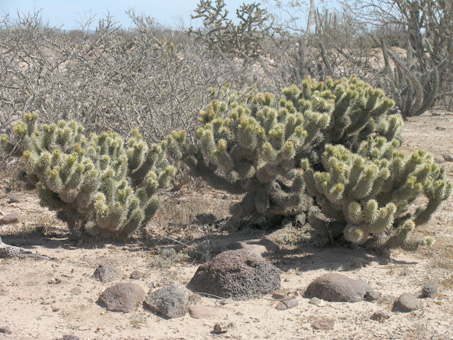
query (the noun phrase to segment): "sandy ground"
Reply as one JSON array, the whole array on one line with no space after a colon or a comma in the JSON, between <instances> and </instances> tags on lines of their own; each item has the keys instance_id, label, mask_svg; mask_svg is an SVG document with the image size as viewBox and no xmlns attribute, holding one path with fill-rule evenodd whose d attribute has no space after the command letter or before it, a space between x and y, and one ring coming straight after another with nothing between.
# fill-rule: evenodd
<instances>
[{"instance_id":1,"label":"sandy ground","mask_svg":"<svg viewBox=\"0 0 453 340\"><path fill-rule=\"evenodd\" d=\"M136 312L128 313L109 312L96 302L100 294L114 283L102 283L91 277L98 264L107 263L117 266L125 275L115 282L135 282L147 292L173 284L187 284L197 269L204 245L215 252L222 250L228 242L264 236L263 232L247 229L231 235L215 227L217 223L205 228L193 222L198 213L212 213L219 219L225 218L232 197L207 189L187 189L181 194L168 195L162 209L148 227L146 237L138 237L127 244L106 244L87 241L78 245L70 239L65 226L55 218L54 214L40 207L34 194L18 188L17 182L4 179L0 191L0 210L3 214L18 213L22 216L18 224L0 226L0 233L5 243L17 245L53 257L55 261L26 259L0 259L0 335L0 339L60 339L67 335L77 336L80 340L97 339L301 339L427 339L445 340L453 338L453 198L446 202L421 233L434 236L438 241L430 248L423 248L413 253L398 250L392 251L390 258L362 250L323 245L321 241L308 240L304 231L292 227L265 235L281 246L280 252L267 258L281 270L282 292L291 292L296 295L299 303L297 307L283 311L275 310L277 302L270 294L264 298L221 305L213 298L203 297L197 304L219 308L220 316L213 319L193 319L188 315L167 321L138 305ZM353 278L367 280L374 289L383 293L377 302L339 303L324 302L317 307L301 296L311 281L322 274L333 271L343 273ZM427 114L421 117L412 118L404 125L405 150L428 149L442 163L444 153L453 153L453 115L445 114L438 116ZM380 322L371 320L370 315L379 310L391 311L394 300L403 292L418 294L426 281L436 282L440 293L432 299L423 299L423 309L409 313L391 313L390 319ZM333 320L334 330L317 330L312 327L315 320ZM212 333L214 325L219 322L232 325L226 333L218 335ZM134 269L144 274L141 279L135 280L128 278ZM446 163L448 177L453 179L453 163ZM164 234L191 247L186 247L163 236ZM160 251L176 245L176 252ZM16 202L10 203L10 194L15 194ZM10 334L1 332L9 329Z\"/></svg>"}]
</instances>

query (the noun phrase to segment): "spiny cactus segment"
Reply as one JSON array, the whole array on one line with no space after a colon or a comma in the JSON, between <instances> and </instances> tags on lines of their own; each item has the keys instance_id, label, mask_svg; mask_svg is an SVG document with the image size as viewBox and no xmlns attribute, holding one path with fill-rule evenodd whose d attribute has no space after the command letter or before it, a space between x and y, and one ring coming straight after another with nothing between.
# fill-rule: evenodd
<instances>
[{"instance_id":1,"label":"spiny cactus segment","mask_svg":"<svg viewBox=\"0 0 453 340\"><path fill-rule=\"evenodd\" d=\"M410 236L415 227L426 222L442 201L446 200L452 192L452 183L445 180L444 168L436 165L431 154L421 151L406 156L395 149L400 145L398 141L388 142L383 136L369 141L355 154L341 145L327 145L322 160L324 171L314 171L307 160L303 160L304 177L308 193L314 197L322 215L314 210L309 217L312 223L321 233L332 232L355 244L367 244L371 246L402 247L408 249L414 249L425 242ZM424 208L410 209L411 205L421 195L426 196L428 202ZM329 222L334 220L340 223L344 228L339 228L336 222L334 230L329 230Z\"/></svg>"}]
</instances>

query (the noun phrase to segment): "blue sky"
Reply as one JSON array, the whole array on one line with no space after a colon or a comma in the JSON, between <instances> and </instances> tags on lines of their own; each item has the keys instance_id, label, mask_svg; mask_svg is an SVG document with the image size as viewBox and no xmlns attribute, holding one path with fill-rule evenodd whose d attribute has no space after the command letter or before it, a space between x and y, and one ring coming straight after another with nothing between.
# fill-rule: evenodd
<instances>
[{"instance_id":1,"label":"blue sky","mask_svg":"<svg viewBox=\"0 0 453 340\"><path fill-rule=\"evenodd\" d=\"M123 28L131 27L131 23L124 11L132 8L138 14L144 14L155 18L160 24L175 26L180 24L182 19L186 27L191 26L190 17L200 0L86 0L0 0L0 16L2 17L9 12L14 18L17 11L24 13L32 12L35 10L42 10L42 16L44 20L49 22L50 26L54 26L59 27L63 24L63 29L68 30L79 27L77 23L87 18L90 14L95 15L97 19L104 17L109 12L117 22L121 24ZM228 9L232 12L243 3L251 3L255 1L241 0L226 0Z\"/></svg>"}]
</instances>

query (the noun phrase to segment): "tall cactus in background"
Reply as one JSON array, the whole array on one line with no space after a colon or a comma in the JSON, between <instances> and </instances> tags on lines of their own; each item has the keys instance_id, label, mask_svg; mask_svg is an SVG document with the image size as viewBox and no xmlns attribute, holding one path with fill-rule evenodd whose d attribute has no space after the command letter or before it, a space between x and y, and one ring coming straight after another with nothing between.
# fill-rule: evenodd
<instances>
[{"instance_id":1,"label":"tall cactus in background","mask_svg":"<svg viewBox=\"0 0 453 340\"><path fill-rule=\"evenodd\" d=\"M183 159L192 169L193 175L200 176L213 186L234 193L247 193L241 203L233 207L233 213L236 217L243 216L262 216L269 212L276 215L294 216L307 211L311 203L311 198L305 194L305 186L302 170L297 166L303 158L309 158L311 164L318 164L325 145L329 143L342 143L354 150L358 149L362 141L374 134L384 135L391 139L397 136L402 122L400 116L387 116L387 110L394 105L392 101L385 97L382 91L373 89L368 84L354 78L335 81L329 78L325 83L319 83L309 77L304 80L301 87L293 86L284 89L281 98L269 93L252 93L247 96L242 96L228 87L213 92L214 99L206 111L202 111L199 118L201 126L197 131L198 141L194 144L186 143L184 133L175 133L167 139L169 154L177 159Z\"/></svg>"},{"instance_id":2,"label":"tall cactus in background","mask_svg":"<svg viewBox=\"0 0 453 340\"><path fill-rule=\"evenodd\" d=\"M138 132L134 129L126 151L123 139L115 133L105 132L99 135L93 133L86 137L82 126L73 121L47 125L37 128L38 114L25 114L24 121L16 122L13 138L4 135L1 139L2 145L8 153L15 145L17 149L16 155L22 154L28 175L35 181L43 205L59 211L59 217L67 221L70 228L75 234L85 233L116 238L126 237L143 225L153 216L158 207L158 201L155 195L159 189L167 187L175 171L167 162L164 146L152 145L150 149Z\"/></svg>"},{"instance_id":3,"label":"tall cactus in background","mask_svg":"<svg viewBox=\"0 0 453 340\"><path fill-rule=\"evenodd\" d=\"M205 44L208 48L224 57L229 56L233 56L241 58L250 58L255 59L259 58L263 51L263 46L267 38L273 35L274 28L271 20L271 16L266 9L260 8L261 3L242 4L236 11L236 20L228 19L228 11L224 0L200 0L191 18L194 19L202 19L203 24L203 28L189 28L188 33L195 36L197 40Z\"/></svg>"}]
</instances>

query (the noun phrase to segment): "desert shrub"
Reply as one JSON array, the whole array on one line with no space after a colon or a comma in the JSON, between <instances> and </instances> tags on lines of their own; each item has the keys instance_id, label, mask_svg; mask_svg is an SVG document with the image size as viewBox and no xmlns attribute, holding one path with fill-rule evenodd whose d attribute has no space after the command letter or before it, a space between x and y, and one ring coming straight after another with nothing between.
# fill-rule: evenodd
<instances>
[{"instance_id":1,"label":"desert shrub","mask_svg":"<svg viewBox=\"0 0 453 340\"><path fill-rule=\"evenodd\" d=\"M85 135L83 126L74 121L60 121L56 124L45 124L39 127L37 113L24 115L24 120L15 123L13 136L2 135L1 140L2 146L7 153L22 157L29 180L36 185L42 205L57 211L60 218L67 222L70 229L77 237L86 234L118 239L126 237L148 222L157 210L159 203L155 193L169 185L175 169L167 163L165 143L148 146L136 129L127 144L117 133L105 132L99 135L92 133L88 136Z\"/></svg>"},{"instance_id":2,"label":"desert shrub","mask_svg":"<svg viewBox=\"0 0 453 340\"><path fill-rule=\"evenodd\" d=\"M451 87L453 52L452 46L453 36L453 5L451 1L424 0L417 1L407 0L388 1L384 0L368 0L366 1L344 1L351 4L349 9L363 20L377 28L376 33L397 27L404 36L399 35L399 40L406 49L406 55L402 59L389 45L393 44L393 38L385 34L379 36L385 57L391 59L394 64L393 70L387 60L384 71L386 84L388 91L395 99L404 117L419 115L434 106L436 101L443 97L449 97L445 104L451 103Z\"/></svg>"},{"instance_id":3,"label":"desert shrub","mask_svg":"<svg viewBox=\"0 0 453 340\"><path fill-rule=\"evenodd\" d=\"M264 54L266 59L260 59L261 63L267 63L268 77L277 84L300 83L307 75L319 80L325 80L328 76L338 79L344 77L349 77L354 74L373 85L377 84L377 77L379 69L376 64L376 51L371 48L373 42L368 33L367 25L361 22L349 11L342 9L332 9L321 4L317 8L312 0L308 9L306 2L298 1L274 1L270 0L265 2L275 5L271 11L274 20L273 25L278 33L269 40ZM284 17L279 18L277 13L285 13ZM301 16L307 16L306 20L301 20ZM306 28L300 25L306 23Z\"/></svg>"},{"instance_id":4,"label":"desert shrub","mask_svg":"<svg viewBox=\"0 0 453 340\"><path fill-rule=\"evenodd\" d=\"M280 97L266 92L241 95L227 87L212 95L217 98L200 115L196 143L187 143L185 132L176 132L167 138L169 154L174 158L184 160L191 168L192 174L201 177L214 187L245 195L240 203L232 206L232 213L236 218L266 216L271 214L305 221L306 213L318 232L327 232L331 237L343 236L350 242L361 244L369 240L375 246L402 246L414 249L420 242L407 238L415 224L425 223L441 202L450 196L451 183L444 180L444 169L434 165L432 156L421 151L406 158L396 150L400 145L399 133L402 123L402 116L387 114L394 104L381 90L373 88L364 82L354 77L335 81L329 78L325 83L306 78L299 87L294 85L284 89ZM412 213L407 208L422 193L430 199L427 207Z\"/></svg>"},{"instance_id":5,"label":"desert shrub","mask_svg":"<svg viewBox=\"0 0 453 340\"><path fill-rule=\"evenodd\" d=\"M0 97L3 105L0 114L0 131L10 129L15 120L19 119L18 112L40 112L40 119L47 124L63 120L74 120L82 124L87 131L99 133L107 129L128 137L134 126L139 128L147 142L157 142L173 130L185 129L190 133L196 125L198 111L209 103L208 88L218 87L225 82L233 82L239 86L247 82L256 82L255 75L248 71L249 67L229 58L224 59L211 53L204 45L189 37L185 33L160 26L151 18L130 13L133 20L133 27L127 31L120 28L111 17L101 18L94 32L83 26L78 32L70 34L47 26L41 16L41 12L0 19L0 71L2 79L0 86Z\"/></svg>"}]
</instances>

